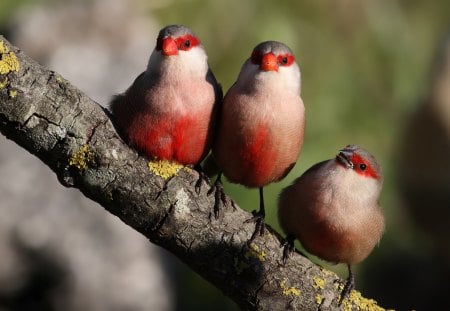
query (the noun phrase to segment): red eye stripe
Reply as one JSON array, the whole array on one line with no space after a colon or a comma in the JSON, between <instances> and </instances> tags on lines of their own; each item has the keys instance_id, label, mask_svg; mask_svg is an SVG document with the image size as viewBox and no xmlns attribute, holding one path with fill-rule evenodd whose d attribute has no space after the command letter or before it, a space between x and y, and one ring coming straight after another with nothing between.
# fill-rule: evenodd
<instances>
[{"instance_id":1,"label":"red eye stripe","mask_svg":"<svg viewBox=\"0 0 450 311\"><path fill-rule=\"evenodd\" d=\"M181 37L178 37L175 41L179 50L185 50L185 51L189 50L193 47L197 46L200 44L200 40L194 36L188 34ZM162 49L164 38L157 38L157 41L155 49L158 51L162 50Z\"/></svg>"},{"instance_id":2,"label":"red eye stripe","mask_svg":"<svg viewBox=\"0 0 450 311\"><path fill-rule=\"evenodd\" d=\"M277 56L277 62L282 66L289 66L295 61L295 57L293 55L289 54L283 54ZM252 55L251 56L251 60L253 64L257 64L257 65L261 64L262 58L262 54L258 51L253 51Z\"/></svg>"},{"instance_id":3,"label":"red eye stripe","mask_svg":"<svg viewBox=\"0 0 450 311\"><path fill-rule=\"evenodd\" d=\"M354 170L359 174L363 175L364 176L371 177L377 179L380 177L369 162L363 159L360 155L354 153L351 160L354 166Z\"/></svg>"},{"instance_id":4,"label":"red eye stripe","mask_svg":"<svg viewBox=\"0 0 450 311\"><path fill-rule=\"evenodd\" d=\"M191 34L186 34L186 35L176 38L175 41L178 47L178 50L182 50L186 51L191 49L191 48L199 45L200 44L200 40L194 36L190 35Z\"/></svg>"},{"instance_id":5,"label":"red eye stripe","mask_svg":"<svg viewBox=\"0 0 450 311\"><path fill-rule=\"evenodd\" d=\"M294 62L295 58L293 55L289 54L285 54L281 55L278 55L277 58L278 63L282 66L289 66Z\"/></svg>"}]
</instances>

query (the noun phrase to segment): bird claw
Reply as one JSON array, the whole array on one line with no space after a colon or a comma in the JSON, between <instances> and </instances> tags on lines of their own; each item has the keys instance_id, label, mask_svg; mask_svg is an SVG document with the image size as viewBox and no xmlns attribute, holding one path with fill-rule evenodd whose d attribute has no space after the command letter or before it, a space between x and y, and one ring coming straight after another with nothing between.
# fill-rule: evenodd
<instances>
[{"instance_id":1,"label":"bird claw","mask_svg":"<svg viewBox=\"0 0 450 311\"><path fill-rule=\"evenodd\" d=\"M295 244L294 244L296 237L292 235L288 235L285 240L282 244L281 246L283 247L283 255L282 259L283 265L286 265L287 262L292 253L296 252L302 256L306 258L309 258L304 253L300 251L295 249Z\"/></svg>"},{"instance_id":2,"label":"bird claw","mask_svg":"<svg viewBox=\"0 0 450 311\"><path fill-rule=\"evenodd\" d=\"M353 273L351 270L350 266L348 266L349 275L347 279L344 287L341 293L340 298L339 305L341 305L343 301L344 300L348 297L351 291L354 290L355 286L354 274Z\"/></svg>"},{"instance_id":3,"label":"bird claw","mask_svg":"<svg viewBox=\"0 0 450 311\"><path fill-rule=\"evenodd\" d=\"M253 242L255 238L259 235L259 236L263 236L264 235L265 227L265 216L261 211L255 212L257 211L253 211L253 217L243 222L246 223L255 222L255 229L251 237L248 242L249 243Z\"/></svg>"},{"instance_id":4,"label":"bird claw","mask_svg":"<svg viewBox=\"0 0 450 311\"><path fill-rule=\"evenodd\" d=\"M217 178L214 184L209 190L207 194L209 195L213 193L214 192L215 201L213 209L213 211L215 219L218 219L220 215L221 206L221 202L223 206L227 206L229 201L225 194L225 192L221 181L219 176L219 178ZM235 210L235 206L233 201L230 202L233 207Z\"/></svg>"},{"instance_id":5,"label":"bird claw","mask_svg":"<svg viewBox=\"0 0 450 311\"><path fill-rule=\"evenodd\" d=\"M282 245L283 249L283 255L282 262L283 260L283 265L286 265L287 261L292 253L295 251L295 244L294 246L295 237L291 235L288 235Z\"/></svg>"},{"instance_id":6,"label":"bird claw","mask_svg":"<svg viewBox=\"0 0 450 311\"><path fill-rule=\"evenodd\" d=\"M207 184L209 184L209 180L207 176L203 171L202 167L199 165L194 166L194 168L198 173L200 175L195 184L195 191L197 195L199 195L201 190L201 187L204 180Z\"/></svg>"}]
</instances>

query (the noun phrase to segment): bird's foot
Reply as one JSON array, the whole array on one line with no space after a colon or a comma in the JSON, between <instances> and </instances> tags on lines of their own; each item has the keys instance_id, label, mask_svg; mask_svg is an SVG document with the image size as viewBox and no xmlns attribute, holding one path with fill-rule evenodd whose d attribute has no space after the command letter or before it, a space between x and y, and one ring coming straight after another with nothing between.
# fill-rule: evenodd
<instances>
[{"instance_id":1,"label":"bird's foot","mask_svg":"<svg viewBox=\"0 0 450 311\"><path fill-rule=\"evenodd\" d=\"M201 166L199 164L194 166L194 169L198 172L199 176L195 184L195 190L198 196L199 193L200 195L201 187L201 186L204 180L209 186L209 179L207 175L204 172Z\"/></svg>"},{"instance_id":2,"label":"bird's foot","mask_svg":"<svg viewBox=\"0 0 450 311\"><path fill-rule=\"evenodd\" d=\"M306 258L309 258L304 253L300 251L295 249L295 245L294 244L296 237L292 235L288 235L285 240L282 244L281 246L283 247L283 255L282 262L283 260L283 265L286 265L287 262L292 253L296 252L302 256Z\"/></svg>"},{"instance_id":3,"label":"bird's foot","mask_svg":"<svg viewBox=\"0 0 450 311\"><path fill-rule=\"evenodd\" d=\"M295 250L294 241L295 241L295 237L292 235L288 235L282 245L283 249L283 256L282 261L283 259L283 265L285 265L290 256Z\"/></svg>"},{"instance_id":4,"label":"bird's foot","mask_svg":"<svg viewBox=\"0 0 450 311\"><path fill-rule=\"evenodd\" d=\"M218 177L215 182L213 186L209 189L208 194L209 195L213 193L214 192L215 201L213 209L213 211L215 219L219 219L220 213L221 205L226 206L228 206L229 202L230 201L233 208L235 208L234 202L230 200L227 198L221 181L220 177Z\"/></svg>"},{"instance_id":5,"label":"bird's foot","mask_svg":"<svg viewBox=\"0 0 450 311\"><path fill-rule=\"evenodd\" d=\"M248 243L251 243L259 234L259 236L263 236L264 235L265 227L265 215L262 211L257 211L259 212L253 211L253 217L249 219L248 219L243 223L247 223L254 222L255 224L255 229Z\"/></svg>"},{"instance_id":6,"label":"bird's foot","mask_svg":"<svg viewBox=\"0 0 450 311\"><path fill-rule=\"evenodd\" d=\"M349 275L347 279L344 287L341 293L339 304L340 305L342 304L343 300L347 298L351 292L355 287L355 281L353 272L351 270L350 266L348 266Z\"/></svg>"}]
</instances>

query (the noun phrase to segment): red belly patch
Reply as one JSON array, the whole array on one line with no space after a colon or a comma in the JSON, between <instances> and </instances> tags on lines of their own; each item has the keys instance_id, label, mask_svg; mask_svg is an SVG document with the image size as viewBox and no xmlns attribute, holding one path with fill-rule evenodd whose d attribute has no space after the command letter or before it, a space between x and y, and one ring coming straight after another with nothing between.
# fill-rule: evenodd
<instances>
[{"instance_id":1,"label":"red belly patch","mask_svg":"<svg viewBox=\"0 0 450 311\"><path fill-rule=\"evenodd\" d=\"M206 130L200 126L199 121L193 118L184 116L176 119L164 118L157 119L148 117L143 120L138 120L141 122L135 122L135 126L130 126L129 136L130 142L139 150L149 157L178 162L182 164L195 164L200 161L205 149L206 139Z\"/></svg>"},{"instance_id":2,"label":"red belly patch","mask_svg":"<svg viewBox=\"0 0 450 311\"><path fill-rule=\"evenodd\" d=\"M273 147L269 128L265 125L259 125L252 131L244 141L244 145L240 152L240 156L242 160L243 166L242 173L245 174L244 178L249 186L259 187L264 185L271 181L273 169L276 158L276 153Z\"/></svg>"}]
</instances>

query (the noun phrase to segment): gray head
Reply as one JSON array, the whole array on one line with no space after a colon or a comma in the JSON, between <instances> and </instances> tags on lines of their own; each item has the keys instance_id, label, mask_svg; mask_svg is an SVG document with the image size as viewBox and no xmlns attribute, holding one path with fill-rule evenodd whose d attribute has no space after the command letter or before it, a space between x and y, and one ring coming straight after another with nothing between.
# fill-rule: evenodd
<instances>
[{"instance_id":1,"label":"gray head","mask_svg":"<svg viewBox=\"0 0 450 311\"><path fill-rule=\"evenodd\" d=\"M289 54L293 55L292 51L288 46L283 43L276 41L266 41L260 43L253 49L253 53L258 52L263 55L268 53L271 52L276 55L281 54Z\"/></svg>"},{"instance_id":2,"label":"gray head","mask_svg":"<svg viewBox=\"0 0 450 311\"><path fill-rule=\"evenodd\" d=\"M347 145L345 148L341 149L336 157L337 163L349 169L353 169L357 173L363 176L370 177L374 178L378 180L382 180L382 175L381 168L374 157L369 152L362 148L356 145Z\"/></svg>"},{"instance_id":3,"label":"gray head","mask_svg":"<svg viewBox=\"0 0 450 311\"><path fill-rule=\"evenodd\" d=\"M166 56L170 56L177 55L179 51L187 51L195 47L200 45L200 41L196 35L188 28L184 26L180 25L169 25L160 30L157 39L157 43L155 49L157 51L161 51L162 55Z\"/></svg>"},{"instance_id":4,"label":"gray head","mask_svg":"<svg viewBox=\"0 0 450 311\"><path fill-rule=\"evenodd\" d=\"M190 35L196 37L196 35L188 28L182 25L168 25L160 30L159 35L158 33L158 38L165 39L163 38L170 37L175 38L186 35Z\"/></svg>"},{"instance_id":5,"label":"gray head","mask_svg":"<svg viewBox=\"0 0 450 311\"><path fill-rule=\"evenodd\" d=\"M261 70L266 71L278 71L279 66L289 67L295 62L295 58L291 49L283 43L275 41L266 41L259 44L254 48L250 59L253 64L259 65Z\"/></svg>"}]
</instances>

